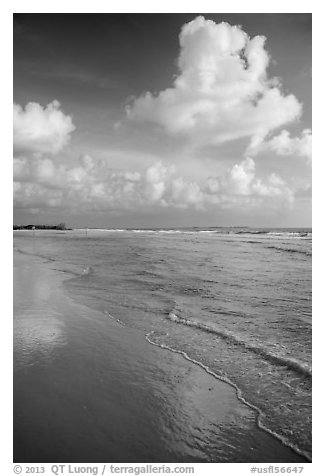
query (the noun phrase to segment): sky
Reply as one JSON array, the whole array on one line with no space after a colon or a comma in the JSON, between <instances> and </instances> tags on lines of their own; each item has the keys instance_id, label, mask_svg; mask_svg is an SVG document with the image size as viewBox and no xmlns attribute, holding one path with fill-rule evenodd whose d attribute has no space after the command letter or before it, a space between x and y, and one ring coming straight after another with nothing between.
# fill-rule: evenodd
<instances>
[{"instance_id":1,"label":"sky","mask_svg":"<svg viewBox=\"0 0 325 476\"><path fill-rule=\"evenodd\" d=\"M202 226L311 227L311 14L203 14L197 13L159 14L34 14L14 14L14 224L63 223L73 227L112 227L116 228Z\"/></svg>"}]
</instances>

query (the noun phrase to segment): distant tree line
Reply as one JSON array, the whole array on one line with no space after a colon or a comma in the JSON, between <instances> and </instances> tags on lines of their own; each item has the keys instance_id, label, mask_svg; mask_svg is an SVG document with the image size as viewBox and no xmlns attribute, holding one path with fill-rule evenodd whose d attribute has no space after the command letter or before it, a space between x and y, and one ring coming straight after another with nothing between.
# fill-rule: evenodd
<instances>
[{"instance_id":1,"label":"distant tree line","mask_svg":"<svg viewBox=\"0 0 325 476\"><path fill-rule=\"evenodd\" d=\"M65 223L60 223L57 225L13 225L13 229L16 230L67 230Z\"/></svg>"}]
</instances>

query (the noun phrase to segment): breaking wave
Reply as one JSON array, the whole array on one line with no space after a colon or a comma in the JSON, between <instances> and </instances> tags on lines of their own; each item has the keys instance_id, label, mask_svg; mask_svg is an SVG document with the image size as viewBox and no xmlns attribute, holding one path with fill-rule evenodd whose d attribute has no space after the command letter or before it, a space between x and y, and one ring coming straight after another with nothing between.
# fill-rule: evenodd
<instances>
[{"instance_id":1,"label":"breaking wave","mask_svg":"<svg viewBox=\"0 0 325 476\"><path fill-rule=\"evenodd\" d=\"M312 255L311 251L299 249L288 248L273 246L267 246L267 248L272 249L278 250L279 251L291 253L295 253L302 254L308 256L312 256Z\"/></svg>"},{"instance_id":2,"label":"breaking wave","mask_svg":"<svg viewBox=\"0 0 325 476\"><path fill-rule=\"evenodd\" d=\"M199 322L181 317L177 315L172 311L168 315L169 320L175 323L198 329L211 334L214 334L223 339L225 339L232 343L243 346L246 349L253 352L268 361L276 365L285 366L291 370L292 370L307 378L312 379L312 371L310 367L293 359L275 354L272 353L261 346L254 344L254 345L243 340L237 336L224 330L218 329Z\"/></svg>"}]
</instances>

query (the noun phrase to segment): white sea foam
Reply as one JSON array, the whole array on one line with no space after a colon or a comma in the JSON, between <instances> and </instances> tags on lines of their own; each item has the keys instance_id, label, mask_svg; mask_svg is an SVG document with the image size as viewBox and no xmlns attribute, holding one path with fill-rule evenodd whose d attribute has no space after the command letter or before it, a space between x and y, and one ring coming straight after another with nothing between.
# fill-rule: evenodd
<instances>
[{"instance_id":1,"label":"white sea foam","mask_svg":"<svg viewBox=\"0 0 325 476\"><path fill-rule=\"evenodd\" d=\"M176 314L173 311L168 314L168 319L176 323L195 328L217 335L222 338L245 347L247 349L261 356L274 364L288 367L288 368L297 372L310 379L312 375L312 370L309 366L289 357L272 353L267 349L257 344L253 344L246 341L240 336L234 334L226 331L227 330L209 326L203 323L181 317Z\"/></svg>"}]
</instances>

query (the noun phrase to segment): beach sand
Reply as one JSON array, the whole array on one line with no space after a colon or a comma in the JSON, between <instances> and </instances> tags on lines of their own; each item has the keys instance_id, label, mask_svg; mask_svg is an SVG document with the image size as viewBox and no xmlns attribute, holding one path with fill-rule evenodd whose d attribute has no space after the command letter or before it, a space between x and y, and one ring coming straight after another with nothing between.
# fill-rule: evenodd
<instances>
[{"instance_id":1,"label":"beach sand","mask_svg":"<svg viewBox=\"0 0 325 476\"><path fill-rule=\"evenodd\" d=\"M271 436L256 427L256 413L238 401L235 390L179 355L149 344L140 331L122 326L108 316L75 301L64 289L64 282L69 276L55 269L55 263L50 263L41 258L14 252L14 462L197 462L219 461L224 462L296 462L304 460Z\"/></svg>"}]
</instances>

